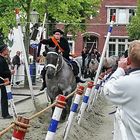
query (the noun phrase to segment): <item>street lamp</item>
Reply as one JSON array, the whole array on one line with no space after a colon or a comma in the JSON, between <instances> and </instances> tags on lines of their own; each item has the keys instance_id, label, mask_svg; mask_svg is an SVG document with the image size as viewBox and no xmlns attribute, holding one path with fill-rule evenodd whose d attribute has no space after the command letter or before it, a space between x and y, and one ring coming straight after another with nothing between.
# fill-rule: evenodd
<instances>
[{"instance_id":1,"label":"street lamp","mask_svg":"<svg viewBox=\"0 0 140 140\"><path fill-rule=\"evenodd\" d=\"M36 83L36 54L37 44L35 43L33 43L33 40L35 42L38 31L38 27L39 13L34 9L30 14L30 20L33 25L33 31L31 37L32 43L31 46L33 50L33 61L32 65L30 65L31 72L32 84L35 85Z\"/></svg>"},{"instance_id":2,"label":"street lamp","mask_svg":"<svg viewBox=\"0 0 140 140\"><path fill-rule=\"evenodd\" d=\"M39 18L39 14L34 8L34 10L30 12L30 20L32 24L38 23Z\"/></svg>"}]
</instances>

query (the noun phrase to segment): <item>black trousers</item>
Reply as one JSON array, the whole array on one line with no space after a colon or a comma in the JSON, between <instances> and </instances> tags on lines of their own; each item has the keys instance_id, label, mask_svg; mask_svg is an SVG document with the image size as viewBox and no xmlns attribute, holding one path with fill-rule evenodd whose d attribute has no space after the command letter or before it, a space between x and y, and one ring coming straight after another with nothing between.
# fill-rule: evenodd
<instances>
[{"instance_id":1,"label":"black trousers","mask_svg":"<svg viewBox=\"0 0 140 140\"><path fill-rule=\"evenodd\" d=\"M1 86L0 89L1 87L1 107L2 113L2 117L7 117L5 116L9 115L8 108L8 99L6 90L5 86Z\"/></svg>"}]
</instances>

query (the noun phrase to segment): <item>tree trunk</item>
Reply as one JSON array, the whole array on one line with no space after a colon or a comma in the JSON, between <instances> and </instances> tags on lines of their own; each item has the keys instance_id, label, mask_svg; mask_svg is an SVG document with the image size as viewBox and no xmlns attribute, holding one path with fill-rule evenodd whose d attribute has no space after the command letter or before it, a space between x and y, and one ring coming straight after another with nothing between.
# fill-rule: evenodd
<instances>
[{"instance_id":1,"label":"tree trunk","mask_svg":"<svg viewBox=\"0 0 140 140\"><path fill-rule=\"evenodd\" d=\"M29 65L29 58L28 53L29 55L30 40L30 16L31 4L31 0L28 4L26 11L27 19L27 23L25 27L25 29L24 42L26 54L28 63ZM27 73L25 69L25 82L24 86L25 88L29 88L28 78L27 77Z\"/></svg>"}]
</instances>

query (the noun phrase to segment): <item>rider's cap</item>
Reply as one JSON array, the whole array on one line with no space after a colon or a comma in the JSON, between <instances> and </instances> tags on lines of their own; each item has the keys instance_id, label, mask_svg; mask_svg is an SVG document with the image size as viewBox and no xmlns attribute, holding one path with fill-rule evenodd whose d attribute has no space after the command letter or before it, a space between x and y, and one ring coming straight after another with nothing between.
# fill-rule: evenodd
<instances>
[{"instance_id":1,"label":"rider's cap","mask_svg":"<svg viewBox=\"0 0 140 140\"><path fill-rule=\"evenodd\" d=\"M61 33L59 34L64 34L64 32L62 30L58 29L54 30L53 33L54 34L57 32Z\"/></svg>"},{"instance_id":2,"label":"rider's cap","mask_svg":"<svg viewBox=\"0 0 140 140\"><path fill-rule=\"evenodd\" d=\"M5 44L1 45L0 46L0 53L2 53L8 46Z\"/></svg>"}]
</instances>

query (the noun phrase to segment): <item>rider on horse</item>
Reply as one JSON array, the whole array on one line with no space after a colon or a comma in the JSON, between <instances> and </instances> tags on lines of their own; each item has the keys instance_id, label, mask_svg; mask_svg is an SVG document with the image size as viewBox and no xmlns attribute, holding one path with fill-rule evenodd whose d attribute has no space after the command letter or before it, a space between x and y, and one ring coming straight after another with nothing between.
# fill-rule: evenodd
<instances>
[{"instance_id":1,"label":"rider on horse","mask_svg":"<svg viewBox=\"0 0 140 140\"><path fill-rule=\"evenodd\" d=\"M70 54L70 50L69 45L67 39L62 36L63 35L63 31L59 29L56 29L53 33L53 37L52 37L48 39L44 39L40 41L41 44L48 45L50 47L57 47L58 51L59 51L63 54L62 55L66 60L66 61L70 62L72 65L73 67L73 71L76 78L76 82L78 83L79 82L83 83L85 81L83 81L78 77L77 66L74 65L76 64L72 62L72 64L71 61L70 57L69 59ZM38 52L37 56L39 56L40 55L41 45L39 45L40 47L38 48ZM40 89L42 90L46 87L45 82L44 80L43 83L43 87ZM43 74L42 78L43 77L45 77L45 68ZM47 47L45 47L46 53L47 51ZM45 80L45 78L42 79Z\"/></svg>"}]
</instances>

